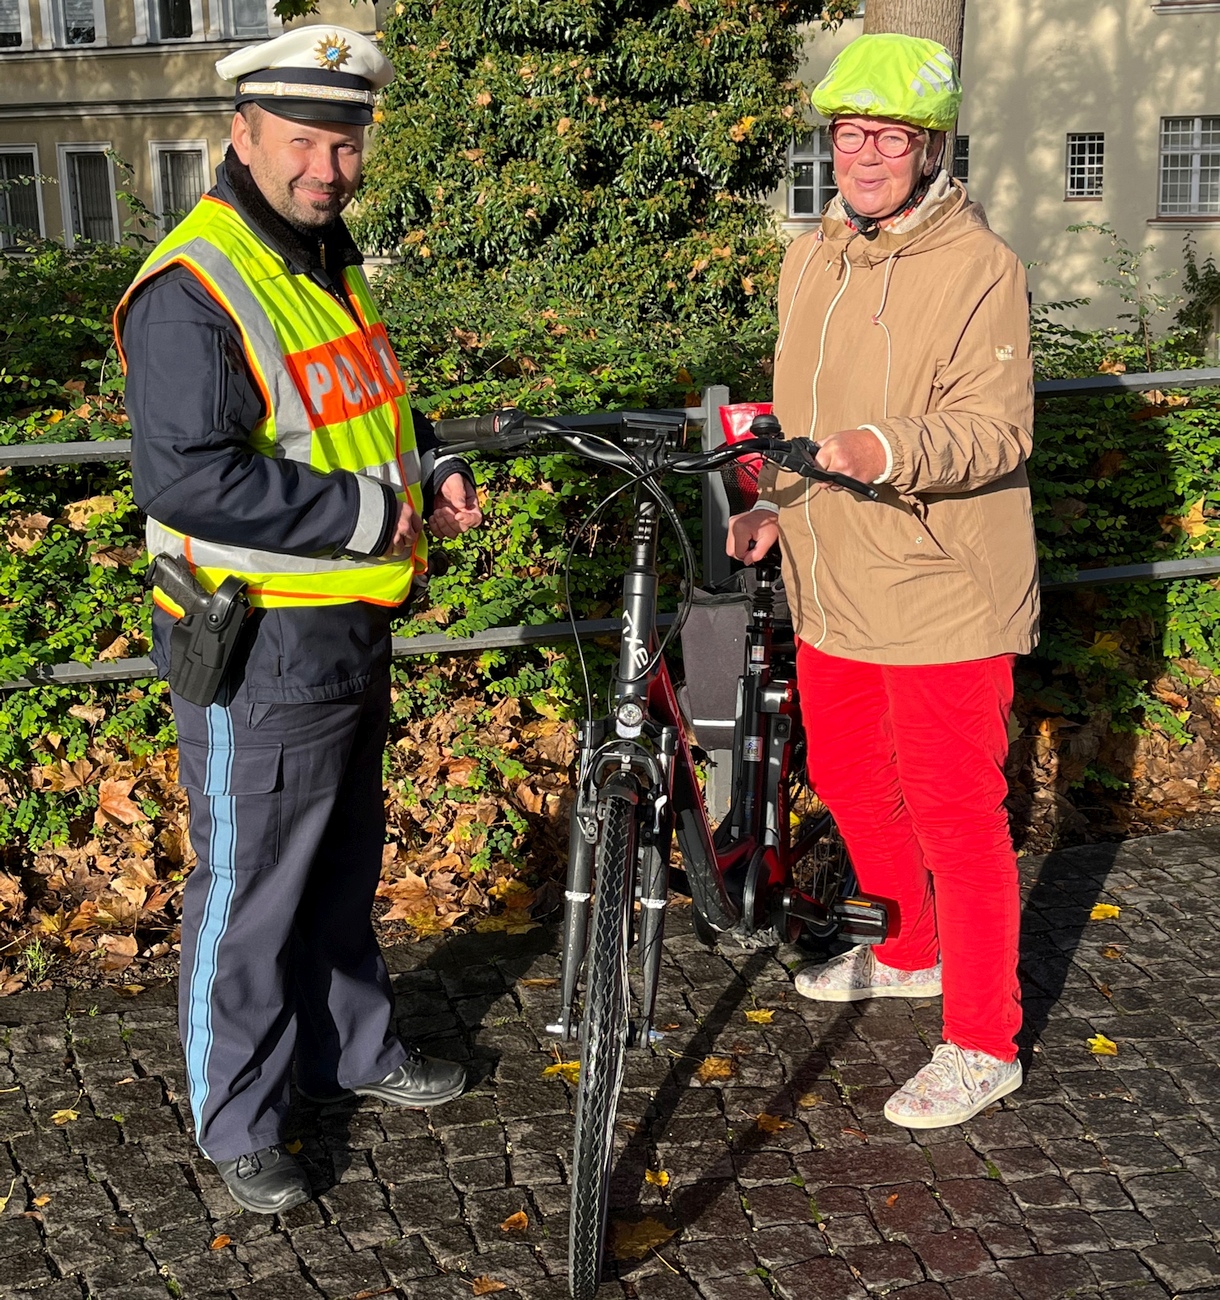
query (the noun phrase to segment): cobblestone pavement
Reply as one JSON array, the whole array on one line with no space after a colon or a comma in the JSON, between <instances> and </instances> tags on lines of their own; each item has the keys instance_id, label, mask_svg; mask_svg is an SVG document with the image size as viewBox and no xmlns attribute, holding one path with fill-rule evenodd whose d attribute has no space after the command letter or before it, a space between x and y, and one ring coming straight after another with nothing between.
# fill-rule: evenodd
<instances>
[{"instance_id":1,"label":"cobblestone pavement","mask_svg":"<svg viewBox=\"0 0 1220 1300\"><path fill-rule=\"evenodd\" d=\"M628 1064L614 1193L621 1255L605 1295L655 1300L835 1300L891 1293L909 1300L1048 1300L1099 1293L1111 1300L1220 1299L1220 979L1216 911L1220 904L1220 829L1084 848L1025 861L1024 964L1028 1085L964 1128L913 1136L881 1118L886 1095L924 1062L940 1028L936 1002L817 1006L794 997L784 964L795 952L710 954L691 936L687 911L674 909L659 1022L672 1026L655 1054ZM297 1108L290 1122L319 1197L274 1221L236 1212L214 1170L192 1149L171 989L22 993L0 1005L0 1196L12 1188L0 1218L0 1297L49 1300L237 1297L241 1300L397 1296L433 1300L486 1293L546 1300L563 1296L570 1124L569 1086L541 1073L553 1057L543 1026L555 1013L553 936L541 929L525 936L473 935L390 953L404 1025L432 1052L470 1061L478 1081L468 1096L427 1116L373 1104ZM710 1054L732 1059L732 1077L699 1082L699 1066ZM1101 1033L1117 1044L1117 1056L1092 1056L1086 1040ZM1097 900L1122 908L1116 920L1089 920ZM774 1011L769 1024L746 1018L752 1010Z\"/></svg>"}]
</instances>

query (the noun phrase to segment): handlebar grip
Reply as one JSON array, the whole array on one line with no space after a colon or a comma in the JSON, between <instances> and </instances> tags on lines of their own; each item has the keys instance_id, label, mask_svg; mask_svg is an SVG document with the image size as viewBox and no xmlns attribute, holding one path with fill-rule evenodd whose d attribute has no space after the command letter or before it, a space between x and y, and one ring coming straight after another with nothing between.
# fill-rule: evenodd
<instances>
[{"instance_id":1,"label":"handlebar grip","mask_svg":"<svg viewBox=\"0 0 1220 1300\"><path fill-rule=\"evenodd\" d=\"M489 414L472 417L442 419L435 422L434 429L439 440L444 443L455 443L482 440L497 437L501 431L500 425L502 420L510 412L499 411Z\"/></svg>"},{"instance_id":2,"label":"handlebar grip","mask_svg":"<svg viewBox=\"0 0 1220 1300\"><path fill-rule=\"evenodd\" d=\"M873 486L845 475L832 472L826 472L825 480L852 491L870 500L878 500L879 494Z\"/></svg>"}]
</instances>

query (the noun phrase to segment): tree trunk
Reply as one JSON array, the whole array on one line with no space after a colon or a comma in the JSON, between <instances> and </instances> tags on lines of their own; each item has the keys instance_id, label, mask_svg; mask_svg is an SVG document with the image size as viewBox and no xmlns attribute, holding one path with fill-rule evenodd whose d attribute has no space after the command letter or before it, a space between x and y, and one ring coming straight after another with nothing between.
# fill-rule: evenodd
<instances>
[{"instance_id":1,"label":"tree trunk","mask_svg":"<svg viewBox=\"0 0 1220 1300\"><path fill-rule=\"evenodd\" d=\"M965 0L866 0L864 19L865 34L882 33L897 33L936 40L947 47L952 53L960 71Z\"/></svg>"}]
</instances>

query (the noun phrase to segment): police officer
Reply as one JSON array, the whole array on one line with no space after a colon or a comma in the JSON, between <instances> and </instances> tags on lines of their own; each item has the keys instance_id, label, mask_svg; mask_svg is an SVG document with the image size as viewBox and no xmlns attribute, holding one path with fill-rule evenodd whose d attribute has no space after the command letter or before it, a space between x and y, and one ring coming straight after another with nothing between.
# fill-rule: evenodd
<instances>
[{"instance_id":1,"label":"police officer","mask_svg":"<svg viewBox=\"0 0 1220 1300\"><path fill-rule=\"evenodd\" d=\"M390 621L426 567L425 517L433 533L451 538L482 521L473 484L461 460L436 458L431 427L411 412L403 379L361 267L361 255L339 216L359 186L364 133L377 91L393 78L392 65L368 38L343 28L307 26L222 58L216 70L237 87L231 142L213 189L151 253L115 313L116 336L126 361L135 500L148 514L148 548L187 567L207 594L231 577L245 583L250 612L214 703L192 703L173 690L171 635L184 607L167 590L154 591L154 657L171 681L182 783L189 793L196 863L183 901L180 1021L197 1140L243 1209L275 1214L310 1197L309 1181L280 1141L293 1063L300 1092L316 1101L356 1094L406 1106L427 1106L458 1097L466 1081L462 1065L426 1058L395 1034L393 995L370 921L385 836L381 766L389 714Z\"/></svg>"}]
</instances>

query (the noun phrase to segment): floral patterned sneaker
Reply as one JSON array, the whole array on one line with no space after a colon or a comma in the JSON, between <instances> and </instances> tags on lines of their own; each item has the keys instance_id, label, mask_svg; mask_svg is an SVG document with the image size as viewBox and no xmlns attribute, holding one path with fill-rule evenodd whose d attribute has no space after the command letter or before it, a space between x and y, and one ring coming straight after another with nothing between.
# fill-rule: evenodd
<instances>
[{"instance_id":1,"label":"floral patterned sneaker","mask_svg":"<svg viewBox=\"0 0 1220 1300\"><path fill-rule=\"evenodd\" d=\"M947 1127L963 1123L999 1099L1020 1087L1023 1080L1022 1066L1018 1060L1006 1062L977 1050L963 1050L954 1044L942 1043L935 1048L932 1060L889 1099L884 1108L885 1117L897 1125L917 1129Z\"/></svg>"},{"instance_id":2,"label":"floral patterned sneaker","mask_svg":"<svg viewBox=\"0 0 1220 1300\"><path fill-rule=\"evenodd\" d=\"M806 967L796 974L795 987L801 995L818 1001L849 1002L878 997L895 997L918 998L935 997L941 994L941 964L919 971L904 971L886 966L876 960L870 945L862 944L823 965Z\"/></svg>"}]
</instances>

